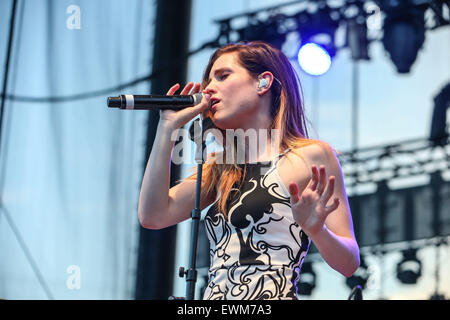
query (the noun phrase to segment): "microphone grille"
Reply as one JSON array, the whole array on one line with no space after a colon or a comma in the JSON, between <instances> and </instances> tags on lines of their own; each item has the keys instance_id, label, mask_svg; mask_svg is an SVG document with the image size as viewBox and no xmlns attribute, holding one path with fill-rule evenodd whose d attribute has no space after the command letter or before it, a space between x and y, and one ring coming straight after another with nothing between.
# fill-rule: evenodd
<instances>
[{"instance_id":1,"label":"microphone grille","mask_svg":"<svg viewBox=\"0 0 450 320\"><path fill-rule=\"evenodd\" d=\"M199 104L202 100L203 96L203 93L197 93L192 95L194 100L194 105L195 105Z\"/></svg>"}]
</instances>

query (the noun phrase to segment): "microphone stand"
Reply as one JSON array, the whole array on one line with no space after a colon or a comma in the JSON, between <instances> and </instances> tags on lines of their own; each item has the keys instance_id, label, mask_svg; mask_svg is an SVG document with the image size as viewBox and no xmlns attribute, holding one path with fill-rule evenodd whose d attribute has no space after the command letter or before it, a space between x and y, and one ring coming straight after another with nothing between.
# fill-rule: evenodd
<instances>
[{"instance_id":1,"label":"microphone stand","mask_svg":"<svg viewBox=\"0 0 450 320\"><path fill-rule=\"evenodd\" d=\"M200 124L200 119L196 119L193 123L190 129L191 139L195 142L196 146L195 160L197 164L197 175L196 186L195 203L194 208L191 212L191 216L192 220L191 225L191 235L190 248L189 265L187 270L183 267L179 267L179 275L181 278L186 277L186 298L170 296L168 300L194 300L195 296L195 287L197 279L196 261L197 259L198 235L199 225L201 216L200 201L201 190L202 172L202 166L204 162L203 155L206 145L203 139L204 130L206 125L202 122L200 130L196 130Z\"/></svg>"}]
</instances>

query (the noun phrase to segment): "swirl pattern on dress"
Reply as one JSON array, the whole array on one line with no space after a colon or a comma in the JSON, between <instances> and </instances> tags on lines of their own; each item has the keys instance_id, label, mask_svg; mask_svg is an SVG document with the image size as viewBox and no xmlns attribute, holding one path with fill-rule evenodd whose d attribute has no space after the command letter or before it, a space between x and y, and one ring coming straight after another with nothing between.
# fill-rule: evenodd
<instances>
[{"instance_id":1,"label":"swirl pattern on dress","mask_svg":"<svg viewBox=\"0 0 450 320\"><path fill-rule=\"evenodd\" d=\"M297 299L297 283L299 279L301 266L309 249L310 240L297 223L293 220L290 204L290 196L282 186L282 182L277 172L277 163L286 151L273 159L269 170L261 176L261 163L247 164L247 173L240 189L234 188L227 200L228 219L218 210L217 201L209 208L205 218L206 231L210 244L210 264L208 282L203 298L209 300L217 299L224 300L238 299L243 300L288 299Z\"/></svg>"}]
</instances>

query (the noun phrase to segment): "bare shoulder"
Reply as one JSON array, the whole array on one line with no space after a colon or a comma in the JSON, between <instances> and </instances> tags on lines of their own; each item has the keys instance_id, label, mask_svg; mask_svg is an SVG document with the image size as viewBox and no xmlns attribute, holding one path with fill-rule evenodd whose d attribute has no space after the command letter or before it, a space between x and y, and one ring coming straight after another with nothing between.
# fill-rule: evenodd
<instances>
[{"instance_id":1,"label":"bare shoulder","mask_svg":"<svg viewBox=\"0 0 450 320\"><path fill-rule=\"evenodd\" d=\"M311 168L314 163L317 166L323 165L328 166L329 161L326 161L332 153L332 149L325 144L311 140L312 141L305 141L304 145L299 147L293 148L281 159L278 167L278 171L284 183L288 186L291 181L297 182L301 190L306 186L311 177Z\"/></svg>"},{"instance_id":2,"label":"bare shoulder","mask_svg":"<svg viewBox=\"0 0 450 320\"><path fill-rule=\"evenodd\" d=\"M297 163L301 162L308 167L315 165L317 166L322 165L328 166L336 164L337 160L336 151L328 143L320 141L314 140L309 143L303 146L291 149L291 152L289 152L289 158L292 162Z\"/></svg>"},{"instance_id":3,"label":"bare shoulder","mask_svg":"<svg viewBox=\"0 0 450 320\"><path fill-rule=\"evenodd\" d=\"M312 176L312 165L314 165L318 168L323 164L326 168L327 174L336 176L340 181L342 174L339 163L337 159L335 150L328 144L321 141L312 140L299 147L293 148L280 160L280 164L278 166L278 173L288 189L290 182L295 181L298 185L300 190L303 190L309 182Z\"/></svg>"},{"instance_id":4,"label":"bare shoulder","mask_svg":"<svg viewBox=\"0 0 450 320\"><path fill-rule=\"evenodd\" d=\"M281 169L286 177L290 176L301 183L311 179L311 169L314 164L318 168L323 164L330 175L341 175L341 168L334 148L324 141L310 140L304 145L296 148L292 148L290 152L286 154L286 159L283 160L281 164Z\"/></svg>"},{"instance_id":5,"label":"bare shoulder","mask_svg":"<svg viewBox=\"0 0 450 320\"><path fill-rule=\"evenodd\" d=\"M335 149L325 142L321 141L315 141L310 144L300 147L293 149L293 154L299 154L304 157L306 162L308 162L309 166L314 164L318 166L320 165L331 166L336 165L338 161Z\"/></svg>"}]
</instances>

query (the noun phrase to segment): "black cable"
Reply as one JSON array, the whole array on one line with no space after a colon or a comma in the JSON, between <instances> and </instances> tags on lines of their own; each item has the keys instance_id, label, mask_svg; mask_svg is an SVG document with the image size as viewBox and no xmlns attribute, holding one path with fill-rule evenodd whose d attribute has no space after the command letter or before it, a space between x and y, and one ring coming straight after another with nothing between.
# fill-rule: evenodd
<instances>
[{"instance_id":1,"label":"black cable","mask_svg":"<svg viewBox=\"0 0 450 320\"><path fill-rule=\"evenodd\" d=\"M34 103L56 103L72 101L86 99L98 96L106 95L106 94L122 90L133 86L145 81L149 80L155 76L155 74L151 74L146 76L138 78L129 82L118 85L114 87L107 88L89 92L65 96L34 97L28 96L24 96L7 94L5 97L7 100L19 102ZM3 93L1 97L4 97Z\"/></svg>"},{"instance_id":2,"label":"black cable","mask_svg":"<svg viewBox=\"0 0 450 320\"><path fill-rule=\"evenodd\" d=\"M17 5L17 0L14 0L12 9L11 13L9 29L9 35L7 51L5 64L5 68L3 76L3 85L2 92L6 92L7 90L8 79L11 54L12 48L12 44L14 33L14 28L15 20ZM4 109L6 100L3 94L1 98L0 113L0 155L1 153L1 148L3 121Z\"/></svg>"},{"instance_id":3,"label":"black cable","mask_svg":"<svg viewBox=\"0 0 450 320\"><path fill-rule=\"evenodd\" d=\"M98 90L90 92L76 94L72 95L62 96L36 97L7 94L1 94L2 100L7 100L19 102L34 103L59 103L79 100L91 98L99 96L104 96L136 85L142 82L150 80L163 73L178 67L178 65L191 56L207 48L213 48L217 46L217 39L204 44L200 47L187 53L178 60L173 62L169 65L162 68L152 73L147 75L113 87Z\"/></svg>"},{"instance_id":4,"label":"black cable","mask_svg":"<svg viewBox=\"0 0 450 320\"><path fill-rule=\"evenodd\" d=\"M0 201L0 208L8 223L24 253L31 267L49 300L54 298L30 252L19 230L15 224L11 216ZM6 91L8 82L9 68L11 59L12 43L14 36L14 30L17 7L17 0L14 0L11 15L9 35L8 45L5 66L5 71L3 77L3 91ZM1 99L0 122L0 147L1 149L3 120L6 99L2 95ZM24 3L21 8L21 13L20 15L23 19ZM3 173L1 179L1 184L0 195L3 187ZM21 27L19 30L19 38L21 33ZM5 150L2 155L6 154L6 147ZM6 158L4 155L5 161L6 163ZM22 23L22 20L18 21Z\"/></svg>"},{"instance_id":5,"label":"black cable","mask_svg":"<svg viewBox=\"0 0 450 320\"><path fill-rule=\"evenodd\" d=\"M3 120L6 100L36 103L47 103L64 102L83 99L107 94L108 93L130 87L142 82L147 81L160 74L178 66L180 62L208 47L213 47L218 42L214 41L205 44L199 48L189 52L166 68L163 68L151 74L114 87L95 91L83 94L77 94L68 96L52 97L33 97L9 95L1 94L0 127L0 148L1 148ZM32 256L30 251L23 238L19 230L15 224L11 216L0 201L0 213L3 213L8 223L24 253L32 269L44 291L48 299L54 300L54 298L44 278ZM14 29L16 17L17 5L17 0L14 0L11 14L9 36L7 52L5 64L5 71L3 77L3 92L7 92L8 79L12 48L12 42L14 38ZM23 14L24 5L22 7L22 18Z\"/></svg>"},{"instance_id":6,"label":"black cable","mask_svg":"<svg viewBox=\"0 0 450 320\"><path fill-rule=\"evenodd\" d=\"M2 149L1 154L4 161L0 162L0 195L3 194L4 185L6 173L7 172L6 168L8 163L9 140L12 112L13 114L14 109L5 104L4 113L5 118L2 122L2 134L1 132ZM21 4L19 3L17 10L19 11L17 14L16 21L14 27L15 39L14 54L19 57L23 27L25 3L24 0ZM8 87L13 91L17 81L17 76L18 60L13 57L11 63L11 74L8 79ZM1 199L0 201L0 206L2 206ZM1 213L0 216L1 219Z\"/></svg>"},{"instance_id":7,"label":"black cable","mask_svg":"<svg viewBox=\"0 0 450 320\"><path fill-rule=\"evenodd\" d=\"M189 52L178 61L173 62L172 64L155 72L128 82L112 87L90 92L65 96L35 97L5 94L6 90L4 89L1 94L2 100L7 100L31 103L55 103L72 101L107 95L109 93L116 92L135 85L152 79L161 73L165 72L177 67L182 60L186 59L190 56L199 52L206 48L210 48L219 47L224 44L221 40L225 34L220 33L218 37L214 40L206 43L197 49ZM269 7L250 12L243 13L215 21L217 23L221 24L243 16L252 16L258 13L271 10L282 7L304 2L308 4L308 0L298 0L296 1L291 1L275 7ZM426 27L426 30L430 30L435 29L430 27ZM378 41L381 39L372 39L372 41ZM425 3L431 3L431 1L425 1ZM434 28L436 28L442 25L438 25ZM344 49L345 47L336 49Z\"/></svg>"}]
</instances>

